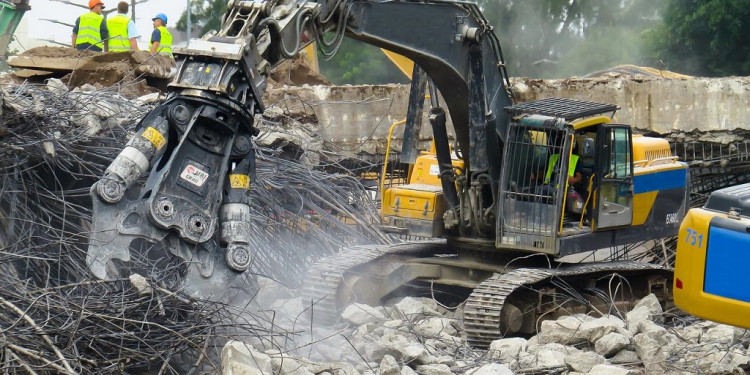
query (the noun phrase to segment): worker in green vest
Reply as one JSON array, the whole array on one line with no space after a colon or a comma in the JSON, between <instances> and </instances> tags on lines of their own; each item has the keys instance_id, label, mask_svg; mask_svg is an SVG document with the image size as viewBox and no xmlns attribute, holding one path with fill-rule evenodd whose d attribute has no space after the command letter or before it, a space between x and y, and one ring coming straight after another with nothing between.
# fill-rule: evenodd
<instances>
[{"instance_id":1,"label":"worker in green vest","mask_svg":"<svg viewBox=\"0 0 750 375\"><path fill-rule=\"evenodd\" d=\"M577 147L574 146L573 154L571 154L570 158L570 162L568 166L568 183L570 186L574 186L580 183L582 179L582 169L579 163L578 164L579 157L576 153ZM545 175L544 184L549 184L554 170L557 163L561 155L556 153L550 156L548 163L547 170Z\"/></svg>"},{"instance_id":2,"label":"worker in green vest","mask_svg":"<svg viewBox=\"0 0 750 375\"><path fill-rule=\"evenodd\" d=\"M568 187L564 193L567 194L565 212L567 213L579 215L583 214L585 188L582 183L583 179L583 169L581 163L579 163L578 146L574 140L572 153L567 167ZM561 154L556 153L549 156L547 168L542 185L539 191L543 194L550 195L554 195L555 191L559 190L559 186L553 182L553 174L561 158Z\"/></svg>"},{"instance_id":3,"label":"worker in green vest","mask_svg":"<svg viewBox=\"0 0 750 375\"><path fill-rule=\"evenodd\" d=\"M160 54L172 57L172 36L166 28L167 20L167 16L163 13L159 13L152 19L154 27L151 38L150 51L151 55Z\"/></svg>"},{"instance_id":4,"label":"worker in green vest","mask_svg":"<svg viewBox=\"0 0 750 375\"><path fill-rule=\"evenodd\" d=\"M72 38L72 46L79 50L107 51L108 47L108 31L106 23L101 13L104 7L104 3L100 0L89 0L88 4L90 11L80 16L76 21L73 29Z\"/></svg>"},{"instance_id":5,"label":"worker in green vest","mask_svg":"<svg viewBox=\"0 0 750 375\"><path fill-rule=\"evenodd\" d=\"M107 28L110 35L109 44L109 51L114 52L122 52L131 50L136 51L138 50L137 39L140 35L138 33L133 20L129 17L127 15L129 8L128 2L122 1L118 3L118 14L107 19Z\"/></svg>"}]
</instances>

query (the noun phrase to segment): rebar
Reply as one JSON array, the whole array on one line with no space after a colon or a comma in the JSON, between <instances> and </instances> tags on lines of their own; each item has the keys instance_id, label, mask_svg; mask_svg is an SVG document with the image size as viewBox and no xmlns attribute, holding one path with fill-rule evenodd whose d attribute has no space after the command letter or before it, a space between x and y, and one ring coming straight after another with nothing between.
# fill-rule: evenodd
<instances>
[{"instance_id":1,"label":"rebar","mask_svg":"<svg viewBox=\"0 0 750 375\"><path fill-rule=\"evenodd\" d=\"M269 342L283 341L272 338L290 334L265 323L264 318L235 305L190 299L175 289L186 268L180 259L166 255L157 261L133 251L129 269L147 270L140 285L126 278L108 281L92 279L85 263L91 217L90 189L134 132L139 122L154 105L126 99L111 90L71 91L25 84L0 88L2 115L0 122L0 333L0 368L8 373L116 374L139 370L151 370L161 373L183 373L185 363L175 359L186 358L217 368L219 346L212 345L234 337L253 337ZM395 240L376 231L377 212L370 193L356 175L334 160L315 168L284 158L280 149L257 146L257 177L251 199L255 264L243 280L252 297L254 275L262 275L296 287L312 262L345 246L364 243L387 243Z\"/></svg>"}]
</instances>

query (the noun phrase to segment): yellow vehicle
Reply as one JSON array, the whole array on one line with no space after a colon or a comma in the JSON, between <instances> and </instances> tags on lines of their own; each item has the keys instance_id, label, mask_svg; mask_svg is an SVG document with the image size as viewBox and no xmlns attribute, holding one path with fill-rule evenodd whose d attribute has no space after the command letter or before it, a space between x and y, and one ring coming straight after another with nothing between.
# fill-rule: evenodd
<instances>
[{"instance_id":1,"label":"yellow vehicle","mask_svg":"<svg viewBox=\"0 0 750 375\"><path fill-rule=\"evenodd\" d=\"M499 221L492 211L474 219L491 232L497 222L499 232L490 246L545 253L560 256L629 243L635 239L660 238L674 232L685 210L687 178L687 165L673 157L667 140L631 134L630 126L614 124L608 115L617 110L617 106L557 98L515 105L508 109L513 115L504 159L509 161L502 170L497 194L502 205ZM443 194L440 165L435 154L423 152L415 163L407 185L386 189L383 194L382 215L395 232L427 237L448 237L459 241L461 221L451 217ZM575 157L581 165L582 183L577 184L580 202L570 202L572 194L559 194L568 183L567 164ZM548 171L550 156L561 152L565 161L551 173L559 179L544 185L538 175ZM452 161L457 185L466 185L463 160L453 157ZM466 198L480 203L485 198L478 189ZM553 117L549 107L559 112L566 106L571 110L560 117ZM475 236L474 245L481 243L481 236ZM581 149L577 156L571 149ZM579 204L577 211L570 203Z\"/></svg>"},{"instance_id":2,"label":"yellow vehicle","mask_svg":"<svg viewBox=\"0 0 750 375\"><path fill-rule=\"evenodd\" d=\"M675 304L686 312L702 318L745 328L750 328L750 291L747 287L748 278L747 273L750 268L750 184L745 184L714 191L704 206L690 210L681 225L678 240L674 280L674 294Z\"/></svg>"},{"instance_id":3,"label":"yellow vehicle","mask_svg":"<svg viewBox=\"0 0 750 375\"><path fill-rule=\"evenodd\" d=\"M307 44L317 40L323 53L333 54L345 36L395 52L414 62L400 162L413 165L408 184L383 190L382 214L392 232L432 240L348 249L314 264L301 291L306 300L314 300L316 321L340 317L339 310L354 301L377 305L402 295L427 295L451 306L464 305L463 319L470 344L482 347L505 335L534 333L538 321L574 312L590 313L627 310L635 300L654 292L666 305L671 299L671 271L653 264L623 261L627 245L675 235L687 208L688 166L675 159L666 141L632 134L631 126L613 123L616 105L554 97L515 105L499 39L476 3L454 0L336 1L335 0L231 1L220 32L174 52L179 69L165 100L141 121L140 129L91 190L93 224L86 261L97 277L117 277L119 261L129 261L131 242L166 243L164 257L176 256L189 263L184 289L202 297L251 267L254 251L250 227L254 151L250 138L258 134L253 115L264 112L265 76L270 68L294 56ZM611 252L604 262L567 265L557 259L601 249ZM435 152L423 154L417 152L422 118L427 114ZM456 142L448 137L451 124ZM424 106L429 87L429 109Z\"/></svg>"}]
</instances>

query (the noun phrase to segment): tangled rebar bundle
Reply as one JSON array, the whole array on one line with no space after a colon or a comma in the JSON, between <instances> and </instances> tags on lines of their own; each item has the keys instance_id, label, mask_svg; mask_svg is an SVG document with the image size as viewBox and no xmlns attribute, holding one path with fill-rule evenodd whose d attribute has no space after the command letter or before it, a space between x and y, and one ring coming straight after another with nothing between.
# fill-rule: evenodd
<instances>
[{"instance_id":1,"label":"tangled rebar bundle","mask_svg":"<svg viewBox=\"0 0 750 375\"><path fill-rule=\"evenodd\" d=\"M48 87L25 85L3 88L0 128L0 287L1 368L8 373L72 373L103 374L128 372L134 369L149 369L156 373L178 373L170 359L180 355L192 362L211 361L209 342L215 341L225 325L232 324L232 331L244 336L263 337L285 334L264 329L261 318L223 303L200 301L184 297L173 289L184 268L175 259L134 265L147 273L113 281L93 280L84 264L91 218L89 190L132 135L140 119L154 106L146 102L128 100L110 91L69 91L52 81ZM279 150L258 148L257 182L253 192L253 247L257 259L244 282L251 283L253 274L260 274L293 286L312 262L345 246L370 242L382 243L393 241L373 228L377 215L369 194L355 176L327 173L279 157ZM134 257L132 262L154 262L142 257Z\"/></svg>"}]
</instances>

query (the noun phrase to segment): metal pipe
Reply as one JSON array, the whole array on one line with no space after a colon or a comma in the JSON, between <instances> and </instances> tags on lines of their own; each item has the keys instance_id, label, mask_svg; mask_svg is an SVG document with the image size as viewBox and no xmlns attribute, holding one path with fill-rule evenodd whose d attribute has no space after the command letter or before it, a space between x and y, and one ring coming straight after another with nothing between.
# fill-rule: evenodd
<instances>
[{"instance_id":1,"label":"metal pipe","mask_svg":"<svg viewBox=\"0 0 750 375\"><path fill-rule=\"evenodd\" d=\"M186 38L187 36L186 47L188 47L189 46L191 37L191 1L187 0L187 11L186 9L187 15L187 33Z\"/></svg>"},{"instance_id":2,"label":"metal pipe","mask_svg":"<svg viewBox=\"0 0 750 375\"><path fill-rule=\"evenodd\" d=\"M381 179L380 187L381 197L384 192L385 177L386 175L391 142L393 133L396 126L405 124L406 120L402 120L392 124L389 131L386 150L385 157Z\"/></svg>"}]
</instances>

